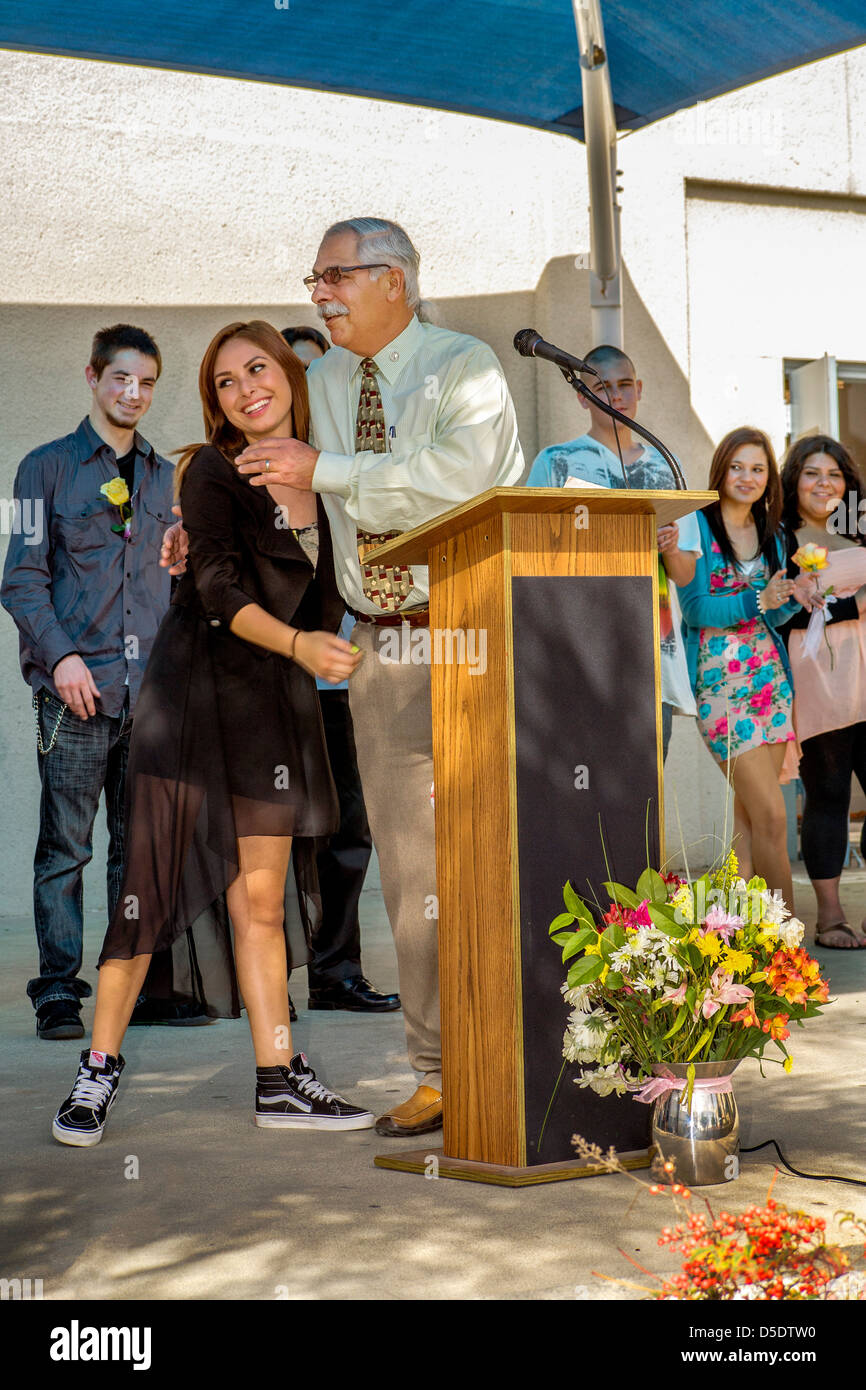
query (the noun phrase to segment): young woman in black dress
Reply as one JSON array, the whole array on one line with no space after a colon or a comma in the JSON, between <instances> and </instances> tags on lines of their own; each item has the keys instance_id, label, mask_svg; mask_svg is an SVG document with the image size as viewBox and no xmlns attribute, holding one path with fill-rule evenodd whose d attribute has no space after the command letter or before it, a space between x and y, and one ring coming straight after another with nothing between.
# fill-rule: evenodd
<instances>
[{"instance_id":1,"label":"young woman in black dress","mask_svg":"<svg viewBox=\"0 0 866 1390\"><path fill-rule=\"evenodd\" d=\"M360 655L335 634L344 610L335 585L329 527L317 496L287 488L252 488L232 461L250 443L274 436L307 438L309 417L304 368L276 330L262 321L230 324L214 337L200 366L199 384L208 444L185 450L178 466L177 488L189 537L188 565L157 636L136 711L127 782L126 859L123 889L103 945L91 1048L83 1052L75 1087L54 1118L53 1136L65 1145L90 1146L100 1141L124 1063L119 1048L146 975L149 993L196 1001L212 1016L238 1017L243 996L257 1063L255 1121L260 1126L353 1129L371 1127L374 1115L351 1105L317 1081L303 1054L291 1055L287 978L292 964L303 963L292 940L299 906L306 926L314 906L316 838L335 831L339 813L325 748L314 676L336 683L354 674ZM290 863L298 893L286 890Z\"/></svg>"}]
</instances>

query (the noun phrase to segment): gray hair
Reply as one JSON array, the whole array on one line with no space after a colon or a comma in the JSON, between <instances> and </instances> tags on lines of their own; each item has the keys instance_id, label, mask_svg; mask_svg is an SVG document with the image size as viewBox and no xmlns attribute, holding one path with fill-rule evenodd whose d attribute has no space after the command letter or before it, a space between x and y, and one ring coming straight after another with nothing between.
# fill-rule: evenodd
<instances>
[{"instance_id":1,"label":"gray hair","mask_svg":"<svg viewBox=\"0 0 866 1390\"><path fill-rule=\"evenodd\" d=\"M402 270L404 274L406 300L409 308L422 316L422 301L420 295L418 280L420 257L407 234L399 224L383 219L366 217L360 217L341 221L329 227L322 241L348 233L354 234L358 241L358 254L365 263L384 262ZM371 278L379 278L381 271L371 272Z\"/></svg>"}]
</instances>

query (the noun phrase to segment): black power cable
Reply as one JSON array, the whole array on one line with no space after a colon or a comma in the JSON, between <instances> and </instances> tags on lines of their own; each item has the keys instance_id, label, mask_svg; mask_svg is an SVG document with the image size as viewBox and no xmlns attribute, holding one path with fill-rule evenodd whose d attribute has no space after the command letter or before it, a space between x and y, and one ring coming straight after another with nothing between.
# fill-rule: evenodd
<instances>
[{"instance_id":1,"label":"black power cable","mask_svg":"<svg viewBox=\"0 0 866 1390\"><path fill-rule=\"evenodd\" d=\"M793 1174L804 1179L818 1181L835 1181L853 1185L866 1186L866 1180L847 1177L840 1175L821 1175L803 1172L794 1167L784 1156L777 1142L772 1138L757 1145L748 1147L740 1147L739 1153L752 1153L771 1145L775 1149L782 1164L786 1168Z\"/></svg>"}]
</instances>

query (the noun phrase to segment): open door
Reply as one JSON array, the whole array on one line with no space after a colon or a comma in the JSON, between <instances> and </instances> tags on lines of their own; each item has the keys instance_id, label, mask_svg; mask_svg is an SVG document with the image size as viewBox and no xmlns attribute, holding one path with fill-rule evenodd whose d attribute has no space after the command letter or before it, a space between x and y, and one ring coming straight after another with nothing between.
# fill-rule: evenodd
<instances>
[{"instance_id":1,"label":"open door","mask_svg":"<svg viewBox=\"0 0 866 1390\"><path fill-rule=\"evenodd\" d=\"M839 439L839 414L837 368L836 357L826 355L790 372L789 377L791 412L791 444L805 436L816 434L827 435L835 439Z\"/></svg>"}]
</instances>

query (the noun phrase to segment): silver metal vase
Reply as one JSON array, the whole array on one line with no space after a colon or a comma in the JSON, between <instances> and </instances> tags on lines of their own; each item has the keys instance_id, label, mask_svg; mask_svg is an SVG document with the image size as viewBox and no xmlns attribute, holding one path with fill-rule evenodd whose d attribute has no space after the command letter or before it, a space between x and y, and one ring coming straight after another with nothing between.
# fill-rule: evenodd
<instances>
[{"instance_id":1,"label":"silver metal vase","mask_svg":"<svg viewBox=\"0 0 866 1390\"><path fill-rule=\"evenodd\" d=\"M655 1100L652 1118L652 1140L665 1160L674 1159L675 1175L664 1175L664 1181L679 1182L691 1187L724 1183L738 1176L739 1118L733 1091L709 1092L696 1087L693 1092L691 1112L686 1108L686 1091L673 1090ZM695 1078L714 1079L731 1076L740 1062L735 1060L694 1064ZM687 1083L688 1065L670 1063L656 1069L661 1074L671 1074Z\"/></svg>"}]
</instances>

